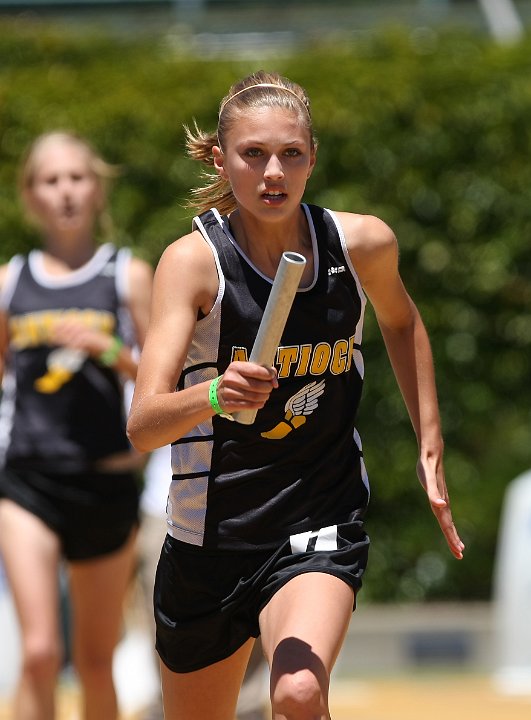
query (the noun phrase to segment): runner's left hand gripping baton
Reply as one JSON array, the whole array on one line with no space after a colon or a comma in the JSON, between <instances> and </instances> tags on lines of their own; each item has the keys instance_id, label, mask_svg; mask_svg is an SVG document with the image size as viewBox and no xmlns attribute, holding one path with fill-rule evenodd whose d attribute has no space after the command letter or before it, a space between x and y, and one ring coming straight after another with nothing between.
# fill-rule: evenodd
<instances>
[{"instance_id":1,"label":"runner's left hand gripping baton","mask_svg":"<svg viewBox=\"0 0 531 720\"><path fill-rule=\"evenodd\" d=\"M269 367L273 365L278 347L306 262L305 257L298 253L289 251L283 253L272 287L249 359L252 362ZM242 424L252 425L256 417L258 409L245 409L233 413L234 419Z\"/></svg>"}]
</instances>

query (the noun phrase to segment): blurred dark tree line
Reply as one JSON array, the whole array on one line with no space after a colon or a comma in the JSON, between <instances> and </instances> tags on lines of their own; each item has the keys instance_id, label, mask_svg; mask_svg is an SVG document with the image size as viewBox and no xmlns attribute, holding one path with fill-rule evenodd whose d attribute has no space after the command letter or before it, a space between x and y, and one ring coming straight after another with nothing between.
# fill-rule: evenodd
<instances>
[{"instance_id":1,"label":"blurred dark tree line","mask_svg":"<svg viewBox=\"0 0 531 720\"><path fill-rule=\"evenodd\" d=\"M364 595L375 600L487 599L490 595L501 506L508 482L531 465L530 419L531 275L531 82L531 41L504 48L469 34L395 31L362 36L353 44L321 42L274 60L205 60L190 56L174 41L95 36L17 23L0 23L0 261L32 247L36 237L22 218L16 196L16 171L21 154L34 135L53 128L71 128L88 137L107 159L122 169L111 196L117 237L155 265L165 245L190 228L191 216L184 204L189 188L199 182L200 168L185 157L183 125L196 121L207 130L215 127L219 101L235 79L261 67L277 70L303 84L312 96L315 127L320 143L318 165L308 188L308 200L333 208L375 214L390 223L400 240L402 275L428 326L435 358L446 446L446 470L456 522L468 547L465 561L455 562L447 551L415 475L416 444L370 309L364 338L367 373L364 401L359 421L373 493L367 526L374 542Z\"/></svg>"}]
</instances>

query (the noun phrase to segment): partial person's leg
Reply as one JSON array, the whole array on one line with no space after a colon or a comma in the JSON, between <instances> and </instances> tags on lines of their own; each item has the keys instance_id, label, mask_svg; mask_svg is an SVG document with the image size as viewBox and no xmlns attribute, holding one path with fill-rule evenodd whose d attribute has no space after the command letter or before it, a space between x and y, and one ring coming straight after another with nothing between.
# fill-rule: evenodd
<instances>
[{"instance_id":1,"label":"partial person's leg","mask_svg":"<svg viewBox=\"0 0 531 720\"><path fill-rule=\"evenodd\" d=\"M234 720L238 694L254 641L252 637L230 657L200 670L187 673L174 673L161 662L161 670L165 719L171 720Z\"/></svg>"},{"instance_id":2,"label":"partial person's leg","mask_svg":"<svg viewBox=\"0 0 531 720\"><path fill-rule=\"evenodd\" d=\"M82 684L85 720L114 720L118 717L117 699L112 675L113 655L122 630L123 602L132 576L134 564L136 531L133 531L126 544L117 551L91 560L74 562L69 565L70 581L70 592L73 616L73 660Z\"/></svg>"},{"instance_id":3,"label":"partial person's leg","mask_svg":"<svg viewBox=\"0 0 531 720\"><path fill-rule=\"evenodd\" d=\"M160 553L167 529L166 516L157 516L143 512L138 537L138 573L149 628L152 632L153 642L153 649L157 672L159 672L159 662L158 655L155 650L155 628L153 604L153 592L157 566ZM248 666L245 673L237 706L236 715L237 720L267 720L266 705L268 706L268 672L259 639L253 648ZM160 695L141 715L142 720L163 720L162 699Z\"/></svg>"},{"instance_id":4,"label":"partial person's leg","mask_svg":"<svg viewBox=\"0 0 531 720\"><path fill-rule=\"evenodd\" d=\"M153 595L156 572L161 549L166 535L167 526L165 517L151 515L143 512L138 533L137 549L138 557L138 575L145 605L146 615L153 633L153 645L154 647L155 627L153 601ZM156 659L158 667L158 654Z\"/></svg>"},{"instance_id":5,"label":"partial person's leg","mask_svg":"<svg viewBox=\"0 0 531 720\"><path fill-rule=\"evenodd\" d=\"M154 584L159 556L166 533L166 517L158 516L143 512L138 537L138 576L146 621L150 635L151 644L153 649L153 661L156 672L159 676L159 659L155 649L155 627L153 601ZM160 691L142 714L142 720L163 720L162 699Z\"/></svg>"},{"instance_id":6,"label":"partial person's leg","mask_svg":"<svg viewBox=\"0 0 531 720\"><path fill-rule=\"evenodd\" d=\"M19 620L22 644L22 666L14 703L14 720L53 720L55 713L55 689L63 651L60 632L59 611L58 572L60 558L60 545L58 537L37 517L9 500L3 499L0 503L0 549Z\"/></svg>"},{"instance_id":7,"label":"partial person's leg","mask_svg":"<svg viewBox=\"0 0 531 720\"><path fill-rule=\"evenodd\" d=\"M263 652L260 638L258 638L254 645L243 680L236 711L236 720L270 720L269 701L269 670Z\"/></svg>"},{"instance_id":8,"label":"partial person's leg","mask_svg":"<svg viewBox=\"0 0 531 720\"><path fill-rule=\"evenodd\" d=\"M277 592L263 610L260 616L263 649L271 669L270 688L273 720L330 720L328 701L330 675L344 640L352 613L354 597L353 590L339 578L325 573L312 572L296 576Z\"/></svg>"}]
</instances>

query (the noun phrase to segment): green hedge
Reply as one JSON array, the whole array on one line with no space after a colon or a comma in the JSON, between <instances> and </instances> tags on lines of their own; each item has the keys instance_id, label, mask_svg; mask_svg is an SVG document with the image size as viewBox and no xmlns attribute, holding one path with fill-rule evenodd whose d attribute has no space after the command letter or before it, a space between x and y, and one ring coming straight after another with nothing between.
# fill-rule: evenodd
<instances>
[{"instance_id":1,"label":"green hedge","mask_svg":"<svg viewBox=\"0 0 531 720\"><path fill-rule=\"evenodd\" d=\"M91 139L107 159L123 168L112 197L113 215L122 240L155 264L164 246L190 227L190 213L183 208L188 189L198 181L199 168L183 156L183 124L195 119L208 129L215 126L218 102L233 80L262 66L278 70L305 85L313 99L315 125L320 141L319 162L308 189L309 200L329 207L375 214L386 220L400 237L402 274L425 319L433 343L446 443L446 468L456 522L468 547L466 561L457 564L448 554L415 476L416 445L371 311L364 338L368 371L364 401L359 421L373 492L368 526L374 545L364 596L375 599L484 599L490 596L501 504L507 484L530 465L531 221L531 83L531 42L504 48L468 34L392 31L362 37L354 44L317 44L276 60L206 61L187 56L177 41L117 39L4 23L0 32L0 260L31 247L36 238L21 219L15 193L16 165L27 142L41 131L58 127L74 128Z\"/></svg>"}]
</instances>

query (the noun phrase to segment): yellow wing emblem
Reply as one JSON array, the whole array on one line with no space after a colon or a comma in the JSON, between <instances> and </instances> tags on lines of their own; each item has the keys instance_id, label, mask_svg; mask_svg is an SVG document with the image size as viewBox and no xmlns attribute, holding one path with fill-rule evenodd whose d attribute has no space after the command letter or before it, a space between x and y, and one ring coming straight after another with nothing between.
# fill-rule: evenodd
<instances>
[{"instance_id":1,"label":"yellow wing emblem","mask_svg":"<svg viewBox=\"0 0 531 720\"><path fill-rule=\"evenodd\" d=\"M64 385L71 380L73 376L82 366L87 356L83 351L72 348L62 347L51 351L47 359L47 372L42 376L36 379L34 383L34 387L39 393L52 394L56 392Z\"/></svg>"},{"instance_id":2,"label":"yellow wing emblem","mask_svg":"<svg viewBox=\"0 0 531 720\"><path fill-rule=\"evenodd\" d=\"M277 440L285 437L293 430L303 425L306 421L306 416L311 415L318 406L318 398L325 392L325 379L318 383L315 381L307 385L290 397L285 406L285 415L284 419L269 431L261 433L261 436L267 439Z\"/></svg>"}]
</instances>

